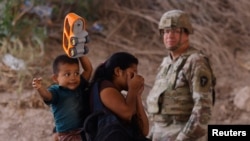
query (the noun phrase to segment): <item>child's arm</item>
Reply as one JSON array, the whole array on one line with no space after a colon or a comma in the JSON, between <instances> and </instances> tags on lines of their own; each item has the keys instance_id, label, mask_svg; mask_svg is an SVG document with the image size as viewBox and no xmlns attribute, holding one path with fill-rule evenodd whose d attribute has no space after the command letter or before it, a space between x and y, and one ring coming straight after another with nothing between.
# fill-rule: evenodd
<instances>
[{"instance_id":1,"label":"child's arm","mask_svg":"<svg viewBox=\"0 0 250 141\"><path fill-rule=\"evenodd\" d=\"M79 58L81 65L83 69L83 71L81 75L83 76L81 77L83 77L88 81L91 77L93 69L92 65L90 61L86 55L83 56Z\"/></svg>"},{"instance_id":2,"label":"child's arm","mask_svg":"<svg viewBox=\"0 0 250 141\"><path fill-rule=\"evenodd\" d=\"M41 77L37 78L34 78L32 82L32 87L35 88L43 99L45 101L50 101L52 99L52 95L48 90L43 87L41 83L42 79Z\"/></svg>"}]
</instances>

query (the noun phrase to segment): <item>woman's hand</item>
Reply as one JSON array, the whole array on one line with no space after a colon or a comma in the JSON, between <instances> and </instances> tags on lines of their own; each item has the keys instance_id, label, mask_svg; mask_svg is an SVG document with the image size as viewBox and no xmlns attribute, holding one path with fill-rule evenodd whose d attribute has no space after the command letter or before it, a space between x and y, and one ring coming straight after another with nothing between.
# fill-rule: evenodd
<instances>
[{"instance_id":1,"label":"woman's hand","mask_svg":"<svg viewBox=\"0 0 250 141\"><path fill-rule=\"evenodd\" d=\"M140 75L139 75L134 72L135 73L128 73L128 89L130 89L137 92L137 94L141 94L143 92L144 88L144 78Z\"/></svg>"}]
</instances>

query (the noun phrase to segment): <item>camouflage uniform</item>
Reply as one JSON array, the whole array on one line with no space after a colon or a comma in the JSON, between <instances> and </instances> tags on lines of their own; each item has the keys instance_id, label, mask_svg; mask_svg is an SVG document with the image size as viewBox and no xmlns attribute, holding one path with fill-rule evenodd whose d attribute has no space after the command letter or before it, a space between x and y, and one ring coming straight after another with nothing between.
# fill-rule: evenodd
<instances>
[{"instance_id":1,"label":"camouflage uniform","mask_svg":"<svg viewBox=\"0 0 250 141\"><path fill-rule=\"evenodd\" d=\"M147 109L150 116L153 122L151 133L153 141L197 141L206 135L207 131L207 125L211 117L212 103L212 94L214 83L214 78L213 73L208 60L206 56L201 52L194 48L189 47L185 53L184 53L175 60L172 60L170 56L164 58L159 68L154 85L149 94L147 98Z\"/></svg>"}]
</instances>

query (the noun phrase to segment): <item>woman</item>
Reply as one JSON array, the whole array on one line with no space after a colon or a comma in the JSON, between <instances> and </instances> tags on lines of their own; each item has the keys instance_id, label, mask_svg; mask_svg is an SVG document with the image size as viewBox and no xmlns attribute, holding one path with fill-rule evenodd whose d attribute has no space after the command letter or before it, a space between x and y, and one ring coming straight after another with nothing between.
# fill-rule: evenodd
<instances>
[{"instance_id":1,"label":"woman","mask_svg":"<svg viewBox=\"0 0 250 141\"><path fill-rule=\"evenodd\" d=\"M129 137L121 136L123 135L114 134L110 136L102 137L102 135L106 135L111 134L113 127L108 127L108 129L98 130L99 134L95 140L106 140L104 141L120 139L119 140L127 138L127 140L139 140L132 136L136 135L140 135L144 141L146 135L148 134L149 128L148 118L147 117L143 107L141 95L143 91L144 87L144 78L137 74L138 59L134 56L128 53L124 52L116 52L102 64L98 66L95 72L93 77L92 84L91 101L92 105L91 105L93 112L103 110L109 113L99 118L98 125L100 126L97 128L105 127L105 125L111 125L114 121L118 121L121 126L129 133ZM94 84L98 84L97 98L95 96L95 90ZM126 96L123 96L122 91L127 91ZM97 99L100 99L99 103Z\"/></svg>"}]
</instances>

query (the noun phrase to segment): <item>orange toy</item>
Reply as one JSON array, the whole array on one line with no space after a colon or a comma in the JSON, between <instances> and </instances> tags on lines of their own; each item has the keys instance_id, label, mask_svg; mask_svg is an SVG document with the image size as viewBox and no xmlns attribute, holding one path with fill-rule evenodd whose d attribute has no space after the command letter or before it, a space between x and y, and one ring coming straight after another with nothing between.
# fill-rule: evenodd
<instances>
[{"instance_id":1,"label":"orange toy","mask_svg":"<svg viewBox=\"0 0 250 141\"><path fill-rule=\"evenodd\" d=\"M69 57L76 58L77 58L84 55L88 53L88 47L84 45L89 42L88 32L85 29L85 19L81 17L74 13L70 13L68 14L67 14L64 20L63 39L63 48L66 53Z\"/></svg>"}]
</instances>

